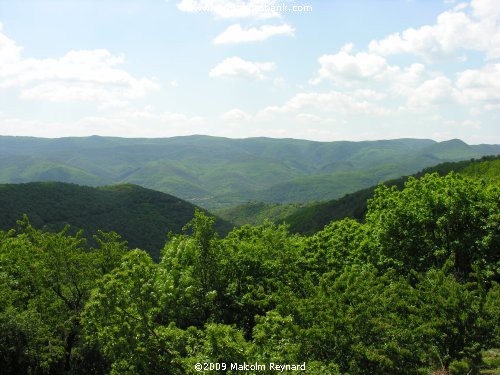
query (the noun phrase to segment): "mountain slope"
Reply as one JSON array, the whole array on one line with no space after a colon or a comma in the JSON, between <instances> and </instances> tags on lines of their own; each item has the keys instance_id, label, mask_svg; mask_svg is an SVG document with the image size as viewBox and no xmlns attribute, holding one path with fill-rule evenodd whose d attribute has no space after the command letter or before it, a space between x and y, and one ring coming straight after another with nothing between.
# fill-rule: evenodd
<instances>
[{"instance_id":1,"label":"mountain slope","mask_svg":"<svg viewBox=\"0 0 500 375\"><path fill-rule=\"evenodd\" d=\"M484 145L472 146L456 140L439 143L429 139L403 139L355 142L317 142L304 140L259 138L236 139L202 136L177 137L160 139L131 139L93 136L80 138L45 139L24 137L0 137L0 183L14 183L44 180L52 180L96 186L102 185L132 183L171 194L210 209L228 207L254 200L279 203L316 201L339 198L345 194L403 175L414 173L425 167L447 161L453 161L500 152L500 145Z\"/></svg>"},{"instance_id":2,"label":"mountain slope","mask_svg":"<svg viewBox=\"0 0 500 375\"><path fill-rule=\"evenodd\" d=\"M242 226L246 224L255 225L260 225L266 220L277 223L283 222L285 218L289 216L299 209L308 205L309 204L283 204L259 202L248 202L248 203L228 208L213 211L217 216L238 226Z\"/></svg>"},{"instance_id":3,"label":"mountain slope","mask_svg":"<svg viewBox=\"0 0 500 375\"><path fill-rule=\"evenodd\" d=\"M36 227L52 230L59 230L68 224L79 229L83 229L88 237L96 233L98 229L117 232L127 240L131 248L139 248L149 251L154 258L158 259L160 250L165 242L167 232L179 233L184 225L193 218L195 206L174 196L133 185L120 185L95 188L71 184L50 182L0 185L0 230L14 227L16 222L23 214L27 214L32 224ZM220 233L226 233L233 227L228 222L218 219L217 228Z\"/></svg>"},{"instance_id":4,"label":"mountain slope","mask_svg":"<svg viewBox=\"0 0 500 375\"><path fill-rule=\"evenodd\" d=\"M367 210L367 200L372 197L376 186L360 190L354 193L346 195L340 199L314 204L297 209L289 216L280 218L280 221L288 223L291 231L306 234L310 234L320 230L331 221L338 220L348 217L363 221ZM473 160L457 162L449 162L440 164L436 166L427 168L413 175L418 178L427 173L437 172L441 175L445 175L453 171L475 178L480 178L490 182L496 182L500 181L500 156L486 157L479 160ZM385 182L386 185L390 186L394 185L401 189L409 176L405 176L397 179Z\"/></svg>"}]
</instances>

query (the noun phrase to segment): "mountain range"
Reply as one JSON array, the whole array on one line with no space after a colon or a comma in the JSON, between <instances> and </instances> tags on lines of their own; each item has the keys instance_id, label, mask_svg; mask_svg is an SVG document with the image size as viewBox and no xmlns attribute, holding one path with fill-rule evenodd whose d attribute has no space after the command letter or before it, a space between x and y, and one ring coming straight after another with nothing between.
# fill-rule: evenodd
<instances>
[{"instance_id":1,"label":"mountain range","mask_svg":"<svg viewBox=\"0 0 500 375\"><path fill-rule=\"evenodd\" d=\"M0 183L18 183L36 181L59 181L94 186L131 183L170 194L208 209L224 208L252 201L281 203L319 201L336 199L348 193L403 175L414 173L423 168L447 161L456 161L500 153L500 145L469 145L459 140L439 142L427 139L404 139L356 142L339 141L335 142L319 142L303 140L260 138L237 139L203 136L193 136L156 139L136 139L93 136L89 137L56 139L1 136L0 141Z\"/></svg>"}]
</instances>

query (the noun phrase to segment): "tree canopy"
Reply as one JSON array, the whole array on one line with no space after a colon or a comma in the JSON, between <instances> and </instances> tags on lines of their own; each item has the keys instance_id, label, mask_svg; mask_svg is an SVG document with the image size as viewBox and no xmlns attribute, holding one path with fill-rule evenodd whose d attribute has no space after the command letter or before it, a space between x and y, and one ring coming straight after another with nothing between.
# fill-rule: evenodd
<instances>
[{"instance_id":1,"label":"tree canopy","mask_svg":"<svg viewBox=\"0 0 500 375\"><path fill-rule=\"evenodd\" d=\"M482 352L499 347L500 332L499 239L499 189L497 185L453 174L443 177L429 173L420 179L410 178L402 191L380 185L369 203L365 224L347 219L330 223L321 231L310 236L291 234L286 226L266 222L262 225L237 228L221 239L214 229L214 219L197 210L182 234L171 234L163 249L160 263L155 263L147 253L139 249L129 251L120 236L114 233L99 232L92 243L66 229L54 234L34 229L25 217L16 228L0 234L0 367L5 374L194 374L198 363L226 366L206 373L239 373L231 365L249 363L267 364L264 374L276 373L268 364L305 365L308 374L427 374L433 371L446 370L456 374L477 373L483 365Z\"/></svg>"}]
</instances>

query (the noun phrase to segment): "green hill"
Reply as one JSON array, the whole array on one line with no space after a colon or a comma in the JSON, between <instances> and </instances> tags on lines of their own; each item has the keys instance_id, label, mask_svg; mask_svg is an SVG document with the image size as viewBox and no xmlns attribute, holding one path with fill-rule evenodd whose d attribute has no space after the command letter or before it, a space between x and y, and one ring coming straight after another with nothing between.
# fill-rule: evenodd
<instances>
[{"instance_id":1,"label":"green hill","mask_svg":"<svg viewBox=\"0 0 500 375\"><path fill-rule=\"evenodd\" d=\"M489 182L500 182L500 161L498 157L496 158L488 159L483 161L479 163L471 163L464 167L460 172L462 174L467 176L476 178L480 178Z\"/></svg>"},{"instance_id":2,"label":"green hill","mask_svg":"<svg viewBox=\"0 0 500 375\"><path fill-rule=\"evenodd\" d=\"M286 204L257 202L248 202L248 203L228 208L220 209L213 212L218 216L238 226L242 226L246 224L255 225L260 225L266 220L276 223L279 223L299 209L314 203L304 204Z\"/></svg>"},{"instance_id":3,"label":"green hill","mask_svg":"<svg viewBox=\"0 0 500 375\"><path fill-rule=\"evenodd\" d=\"M95 188L64 183L48 182L0 185L0 231L13 227L23 214L27 214L33 226L56 232L68 224L75 229L83 229L85 234L89 238L99 230L117 232L128 241L130 248L139 248L147 250L157 260L166 239L167 232L180 233L184 225L192 219L196 206L183 200L170 195L129 184ZM225 221L218 219L217 230L223 235L232 229L232 225Z\"/></svg>"},{"instance_id":4,"label":"green hill","mask_svg":"<svg viewBox=\"0 0 500 375\"><path fill-rule=\"evenodd\" d=\"M51 180L95 186L130 183L171 194L208 209L226 208L252 201L260 201L276 203L301 203L339 198L348 193L374 185L383 181L414 173L425 167L448 161L455 161L500 153L500 145L468 145L459 140L441 142L425 139L404 139L357 142L317 142L304 140L259 138L236 139L202 136L193 136L158 139L134 139L91 136L93 137L48 139L25 137L0 137L0 183L14 183Z\"/></svg>"},{"instance_id":5,"label":"green hill","mask_svg":"<svg viewBox=\"0 0 500 375\"><path fill-rule=\"evenodd\" d=\"M363 221L367 210L367 200L372 198L376 185L369 188L363 189L351 194L347 194L342 198L310 205L296 209L293 213L286 217L280 217L278 222L285 222L289 224L291 231L306 234L311 234L320 230L331 221L338 220L348 217ZM500 178L500 156L493 157L485 157L479 160L474 159L466 161L443 163L433 167L426 168L412 176L418 178L427 173L438 172L441 176L454 171L471 177L484 179L490 182L494 181L498 182ZM386 185L394 185L401 189L409 176L407 176L385 182Z\"/></svg>"}]
</instances>

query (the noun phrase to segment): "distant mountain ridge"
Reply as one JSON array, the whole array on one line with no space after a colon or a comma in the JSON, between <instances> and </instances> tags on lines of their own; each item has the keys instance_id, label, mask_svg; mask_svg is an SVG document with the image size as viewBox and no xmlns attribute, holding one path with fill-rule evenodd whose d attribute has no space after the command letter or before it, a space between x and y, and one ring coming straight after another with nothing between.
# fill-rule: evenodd
<instances>
[{"instance_id":1,"label":"distant mountain ridge","mask_svg":"<svg viewBox=\"0 0 500 375\"><path fill-rule=\"evenodd\" d=\"M194 136L153 139L135 139L94 136L90 137L47 139L27 137L0 137L0 183L16 183L36 181L60 181L94 186L130 183L168 193L209 209L233 206L253 200L280 203L335 199L349 193L389 179L414 173L425 167L448 161L462 160L500 153L500 145L469 145L459 140L440 142L427 139L405 139L353 142L344 141L332 142L318 142L305 140L260 138L234 139L205 136Z\"/></svg>"},{"instance_id":2,"label":"distant mountain ridge","mask_svg":"<svg viewBox=\"0 0 500 375\"><path fill-rule=\"evenodd\" d=\"M148 251L154 259L159 259L160 251L165 244L167 232L180 233L183 226L193 218L196 207L190 203L170 195L131 184L100 187L97 188L57 182L35 182L31 183L0 185L0 230L7 230L16 226L16 221L26 214L34 227L57 232L69 224L74 230L83 229L85 236L89 238L99 230L116 232L121 235L128 241L130 248L140 248ZM221 219L217 219L216 228L221 234L226 234L232 229L233 225Z\"/></svg>"}]
</instances>

